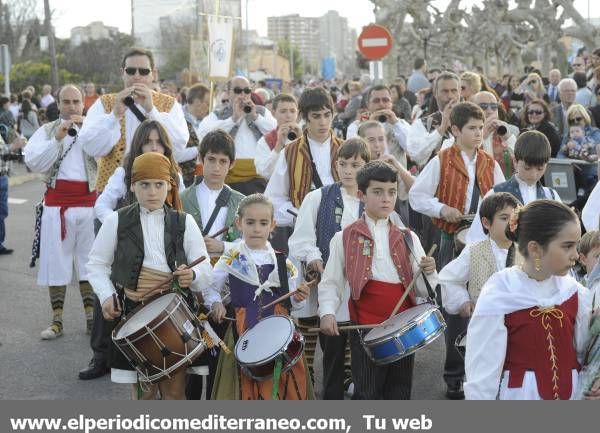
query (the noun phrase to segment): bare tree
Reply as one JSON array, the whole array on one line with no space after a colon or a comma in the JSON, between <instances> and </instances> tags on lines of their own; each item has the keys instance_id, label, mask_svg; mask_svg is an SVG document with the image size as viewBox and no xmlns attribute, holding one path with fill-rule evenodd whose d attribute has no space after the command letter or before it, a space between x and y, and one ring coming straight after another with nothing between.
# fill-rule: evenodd
<instances>
[{"instance_id":1,"label":"bare tree","mask_svg":"<svg viewBox=\"0 0 600 433\"><path fill-rule=\"evenodd\" d=\"M6 1L0 0L0 40L7 44L14 62L21 60L21 51L26 39L31 21L35 18L35 9L37 4L37 0L14 0Z\"/></svg>"}]
</instances>

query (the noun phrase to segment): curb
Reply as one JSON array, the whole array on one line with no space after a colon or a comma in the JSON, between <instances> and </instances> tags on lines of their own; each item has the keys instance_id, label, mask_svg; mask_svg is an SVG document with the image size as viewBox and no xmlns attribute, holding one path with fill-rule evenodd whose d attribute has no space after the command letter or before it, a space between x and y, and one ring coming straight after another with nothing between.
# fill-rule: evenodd
<instances>
[{"instance_id":1,"label":"curb","mask_svg":"<svg viewBox=\"0 0 600 433\"><path fill-rule=\"evenodd\" d=\"M37 173L28 173L26 174L14 176L9 177L9 187L17 186L33 180L42 179L41 175Z\"/></svg>"}]
</instances>

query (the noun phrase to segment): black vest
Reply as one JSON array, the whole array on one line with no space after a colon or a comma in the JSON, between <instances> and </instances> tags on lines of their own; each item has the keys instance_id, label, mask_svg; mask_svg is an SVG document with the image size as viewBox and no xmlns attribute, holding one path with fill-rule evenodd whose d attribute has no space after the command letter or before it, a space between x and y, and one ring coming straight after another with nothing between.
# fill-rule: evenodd
<instances>
[{"instance_id":1,"label":"black vest","mask_svg":"<svg viewBox=\"0 0 600 433\"><path fill-rule=\"evenodd\" d=\"M140 211L139 204L135 203L118 210L118 218L117 241L111 273L111 280L117 289L127 288L135 291L145 255L143 233L140 218ZM185 229L186 214L164 206L165 215L164 234L164 246L165 254L168 265L172 271L182 264L187 264L186 256L183 245Z\"/></svg>"}]
</instances>

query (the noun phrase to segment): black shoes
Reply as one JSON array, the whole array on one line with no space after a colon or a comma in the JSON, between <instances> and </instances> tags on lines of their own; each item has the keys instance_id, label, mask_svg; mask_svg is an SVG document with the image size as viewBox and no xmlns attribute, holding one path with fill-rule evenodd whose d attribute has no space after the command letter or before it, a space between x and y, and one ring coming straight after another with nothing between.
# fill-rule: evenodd
<instances>
[{"instance_id":1,"label":"black shoes","mask_svg":"<svg viewBox=\"0 0 600 433\"><path fill-rule=\"evenodd\" d=\"M449 385L447 386L446 397L451 400L464 400L465 398L464 392L463 389L462 382L458 382L460 383Z\"/></svg>"},{"instance_id":2,"label":"black shoes","mask_svg":"<svg viewBox=\"0 0 600 433\"><path fill-rule=\"evenodd\" d=\"M90 380L95 379L101 377L109 372L110 368L106 364L98 362L93 358L90 362L89 366L79 372L79 380Z\"/></svg>"},{"instance_id":3,"label":"black shoes","mask_svg":"<svg viewBox=\"0 0 600 433\"><path fill-rule=\"evenodd\" d=\"M13 253L13 249L9 249L5 247L1 247L3 248L0 248L0 255L8 255Z\"/></svg>"}]
</instances>

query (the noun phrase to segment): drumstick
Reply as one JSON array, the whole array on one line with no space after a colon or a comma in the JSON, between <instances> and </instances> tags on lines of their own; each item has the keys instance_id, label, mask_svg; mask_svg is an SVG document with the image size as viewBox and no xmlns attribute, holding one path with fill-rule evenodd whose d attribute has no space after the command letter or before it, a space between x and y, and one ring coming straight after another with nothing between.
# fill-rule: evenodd
<instances>
[{"instance_id":1,"label":"drumstick","mask_svg":"<svg viewBox=\"0 0 600 433\"><path fill-rule=\"evenodd\" d=\"M298 290L294 290L294 291L288 293L282 296L268 304L260 307L259 310L262 311L275 305L278 303L283 301L289 298L295 294ZM310 286L317 283L317 279L314 279L306 284Z\"/></svg>"},{"instance_id":2,"label":"drumstick","mask_svg":"<svg viewBox=\"0 0 600 433\"><path fill-rule=\"evenodd\" d=\"M413 277L413 278L408 287L394 308L391 314L386 321L390 319L395 315L406 298L415 285L418 278L422 274L422 270L420 267ZM437 244L434 244L431 248L426 257L431 257L437 248Z\"/></svg>"},{"instance_id":3,"label":"drumstick","mask_svg":"<svg viewBox=\"0 0 600 433\"><path fill-rule=\"evenodd\" d=\"M367 329L371 329L382 326L382 324L369 324L367 325L352 325L338 326L338 330L352 330ZM320 328L310 328L309 327L308 332L320 332Z\"/></svg>"},{"instance_id":4,"label":"drumstick","mask_svg":"<svg viewBox=\"0 0 600 433\"><path fill-rule=\"evenodd\" d=\"M461 220L465 220L474 219L476 215L477 214L465 214L460 217Z\"/></svg>"},{"instance_id":5,"label":"drumstick","mask_svg":"<svg viewBox=\"0 0 600 433\"><path fill-rule=\"evenodd\" d=\"M298 215L298 214L290 209L287 209L286 212L287 212L293 216L293 217L297 217Z\"/></svg>"},{"instance_id":6,"label":"drumstick","mask_svg":"<svg viewBox=\"0 0 600 433\"><path fill-rule=\"evenodd\" d=\"M151 288L149 289L147 293L152 293L157 290L158 290L164 286L164 285L169 284L174 278L173 274L155 285ZM182 269L184 270L189 269L200 263L206 259L206 256L201 256L201 257L195 260L191 263L187 265ZM142 301L145 297L144 295L139 301Z\"/></svg>"},{"instance_id":7,"label":"drumstick","mask_svg":"<svg viewBox=\"0 0 600 433\"><path fill-rule=\"evenodd\" d=\"M208 237L214 239L216 238L222 234L226 233L229 229L229 227L224 227L224 228L220 230L212 235L211 235Z\"/></svg>"}]
</instances>

